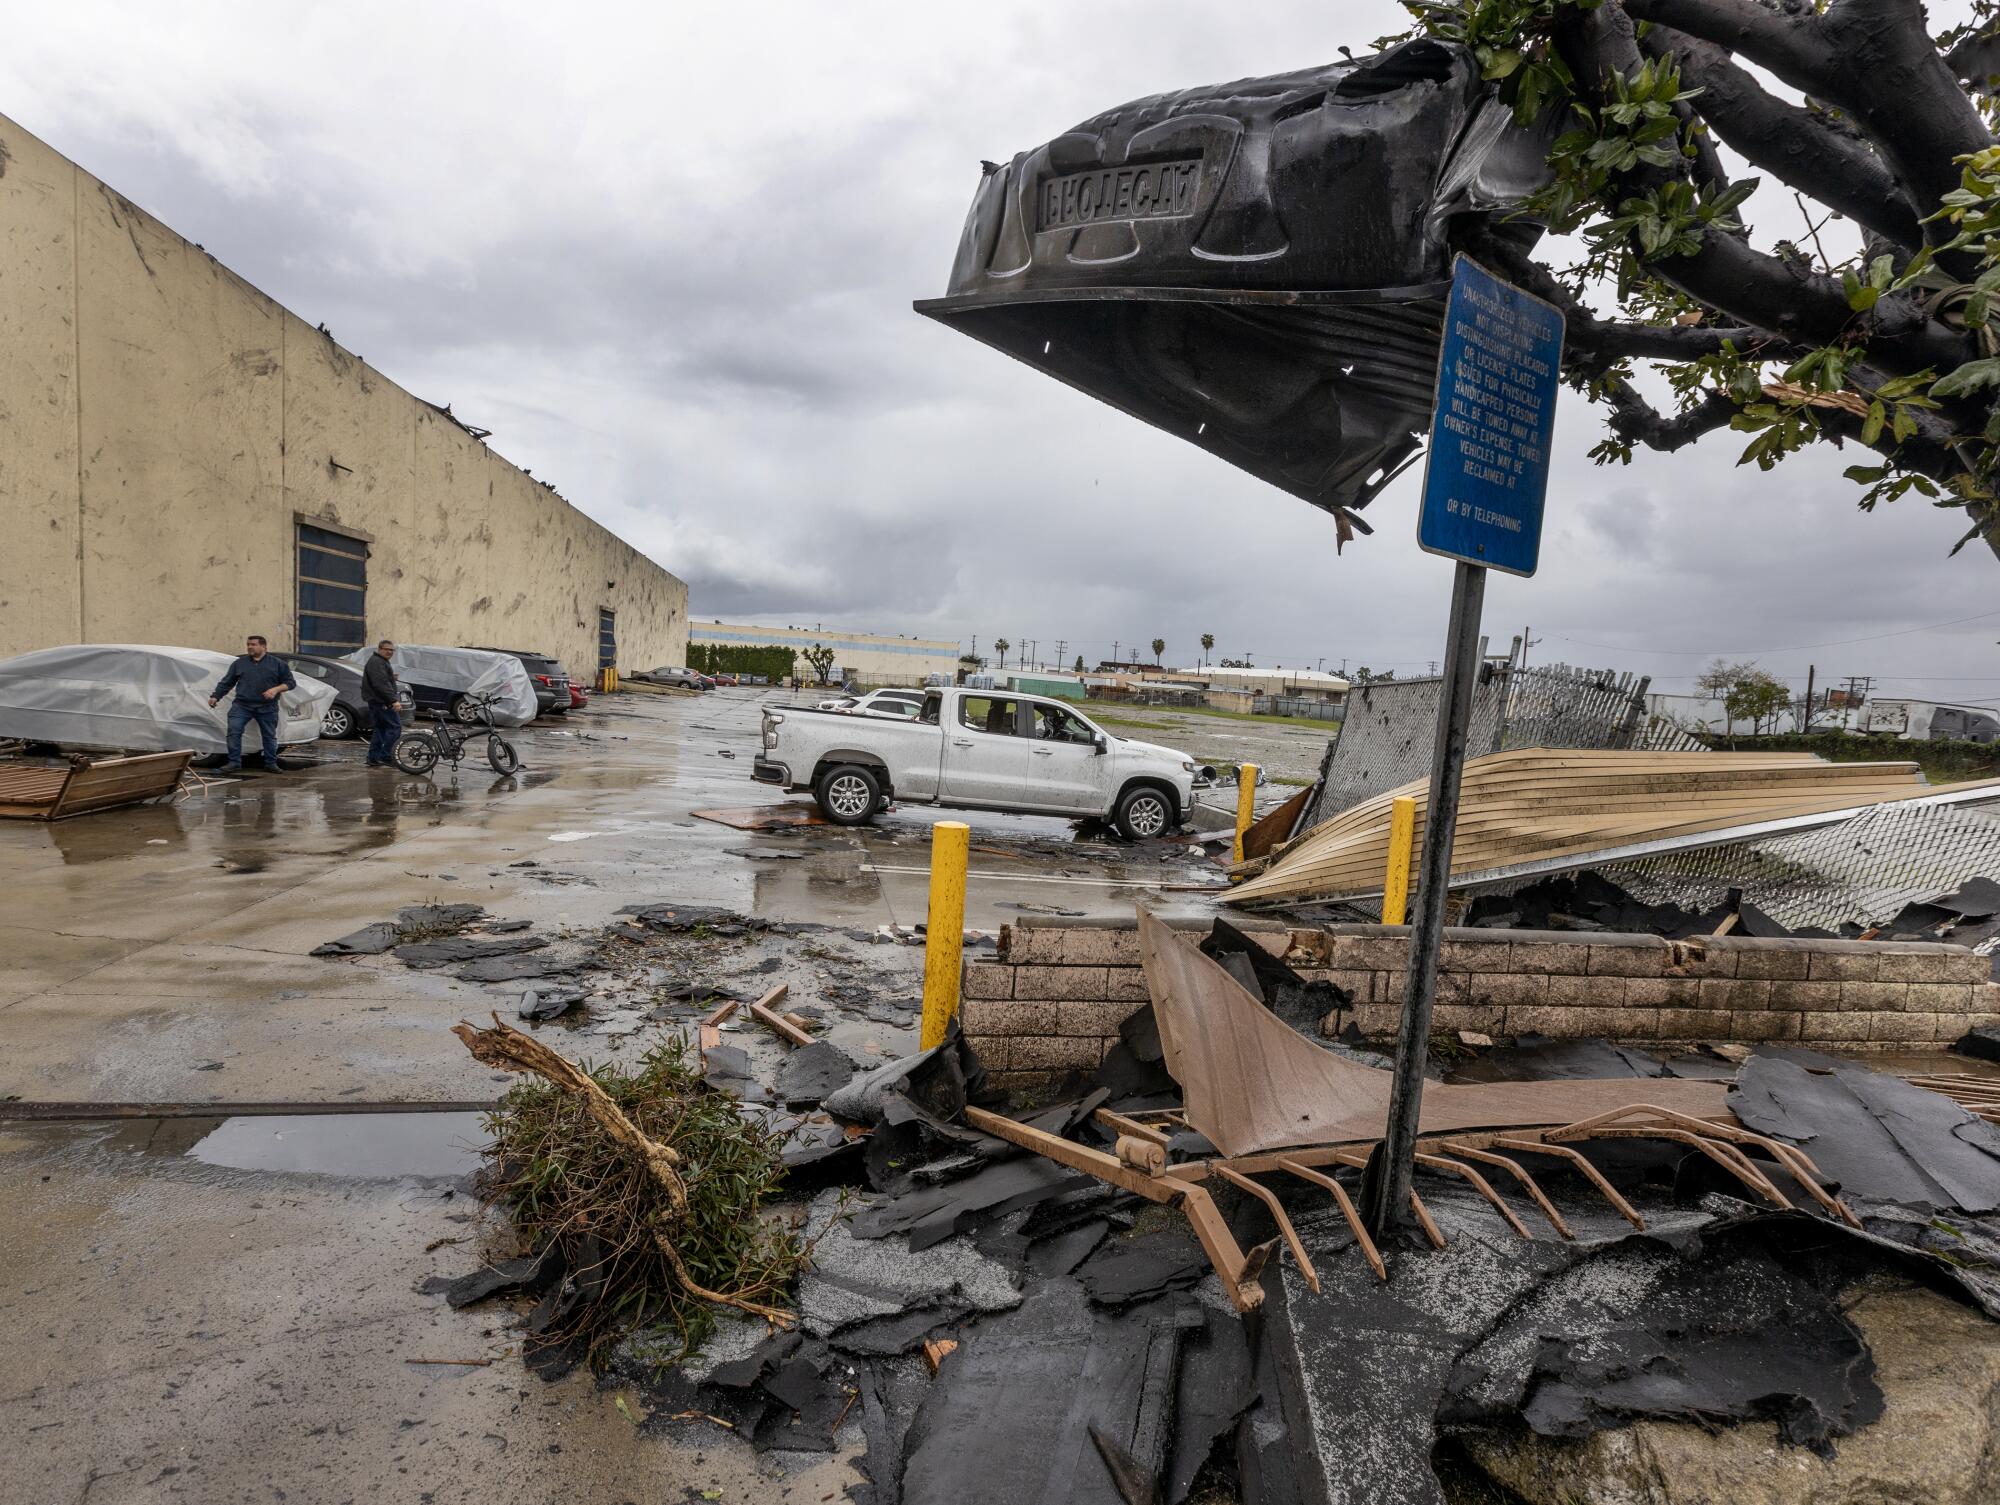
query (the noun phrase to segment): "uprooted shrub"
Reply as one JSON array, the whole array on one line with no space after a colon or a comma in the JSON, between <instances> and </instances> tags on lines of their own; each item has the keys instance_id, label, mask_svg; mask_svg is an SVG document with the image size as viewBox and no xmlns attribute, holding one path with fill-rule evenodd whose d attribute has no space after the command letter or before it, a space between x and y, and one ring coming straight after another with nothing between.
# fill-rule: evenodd
<instances>
[{"instance_id":1,"label":"uprooted shrub","mask_svg":"<svg viewBox=\"0 0 2000 1505\"><path fill-rule=\"evenodd\" d=\"M735 1099L705 1088L684 1039L671 1036L632 1066L582 1068L495 1017L492 1030L461 1023L454 1030L481 1063L541 1078L512 1087L486 1121L492 1138L481 1186L488 1203L506 1208L526 1244L561 1278L529 1324L535 1345L561 1345L598 1363L614 1339L638 1324L676 1326L685 1352L697 1347L713 1324L713 1305L731 1306L786 1326L792 1315L780 1305L806 1254L793 1231L762 1210L781 1179L780 1135L742 1114Z\"/></svg>"}]
</instances>

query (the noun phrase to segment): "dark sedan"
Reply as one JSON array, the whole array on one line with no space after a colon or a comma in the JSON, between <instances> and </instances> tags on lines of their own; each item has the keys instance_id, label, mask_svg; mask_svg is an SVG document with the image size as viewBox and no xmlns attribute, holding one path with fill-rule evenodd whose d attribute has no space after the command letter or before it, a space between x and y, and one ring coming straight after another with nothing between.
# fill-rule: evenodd
<instances>
[{"instance_id":1,"label":"dark sedan","mask_svg":"<svg viewBox=\"0 0 2000 1505\"><path fill-rule=\"evenodd\" d=\"M336 699L322 717L321 736L331 739L343 739L360 735L370 730L372 723L363 701L361 673L348 663L311 655L292 654L283 656L296 674L306 676L326 685L335 692Z\"/></svg>"}]
</instances>

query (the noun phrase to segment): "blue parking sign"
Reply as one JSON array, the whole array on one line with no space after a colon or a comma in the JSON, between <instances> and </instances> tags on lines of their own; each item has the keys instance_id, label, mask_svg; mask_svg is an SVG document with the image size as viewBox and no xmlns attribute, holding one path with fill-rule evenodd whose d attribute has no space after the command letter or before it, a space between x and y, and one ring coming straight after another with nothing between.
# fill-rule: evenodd
<instances>
[{"instance_id":1,"label":"blue parking sign","mask_svg":"<svg viewBox=\"0 0 2000 1505\"><path fill-rule=\"evenodd\" d=\"M1557 308L1498 279L1462 254L1455 261L1441 348L1435 410L1418 529L1419 547L1428 552L1518 575L1531 576L1537 567L1564 332L1564 317Z\"/></svg>"}]
</instances>

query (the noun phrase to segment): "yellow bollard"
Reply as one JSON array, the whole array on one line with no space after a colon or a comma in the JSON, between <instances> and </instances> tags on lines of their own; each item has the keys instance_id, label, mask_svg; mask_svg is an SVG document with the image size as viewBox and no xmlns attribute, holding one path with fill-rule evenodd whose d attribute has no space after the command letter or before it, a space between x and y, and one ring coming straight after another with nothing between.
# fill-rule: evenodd
<instances>
[{"instance_id":1,"label":"yellow bollard","mask_svg":"<svg viewBox=\"0 0 2000 1505\"><path fill-rule=\"evenodd\" d=\"M1416 802L1413 797L1401 796L1393 799L1381 923L1388 925L1405 924L1414 843Z\"/></svg>"},{"instance_id":2,"label":"yellow bollard","mask_svg":"<svg viewBox=\"0 0 2000 1505\"><path fill-rule=\"evenodd\" d=\"M933 827L932 854L926 940L925 977L921 1018L920 1048L927 1049L942 1042L958 1011L960 999L964 920L969 849L969 825L957 822L937 822Z\"/></svg>"},{"instance_id":3,"label":"yellow bollard","mask_svg":"<svg viewBox=\"0 0 2000 1505\"><path fill-rule=\"evenodd\" d=\"M1260 769L1257 764L1248 763L1240 765L1238 806L1233 849L1233 861L1239 863L1244 860L1243 841L1244 834L1253 822L1255 791Z\"/></svg>"}]
</instances>

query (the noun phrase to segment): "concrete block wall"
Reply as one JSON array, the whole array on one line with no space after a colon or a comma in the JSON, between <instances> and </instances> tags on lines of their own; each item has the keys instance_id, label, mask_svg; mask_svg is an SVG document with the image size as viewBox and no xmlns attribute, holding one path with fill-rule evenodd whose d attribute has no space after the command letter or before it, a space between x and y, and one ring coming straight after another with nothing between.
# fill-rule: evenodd
<instances>
[{"instance_id":1,"label":"concrete block wall","mask_svg":"<svg viewBox=\"0 0 2000 1505\"><path fill-rule=\"evenodd\" d=\"M1835 1049L1920 1050L1941 1048L1976 1026L2000 1026L2000 985L1993 982L1990 959L1952 945L1717 937L1673 943L1647 935L1448 929L1444 941L1434 1027L1503 1036L1600 1037L1643 1045L1682 1045L1705 1041L1780 1042ZM1132 921L1028 921L1002 928L996 960L966 964L961 1019L968 1040L1001 1086L1025 1086L1066 1070L1090 1070L1117 1039L1121 1021L1148 1001ZM1294 930L1274 922L1233 921L1307 978L1333 981L1353 999L1322 1022L1329 1035L1353 1025L1370 1039L1392 1039L1399 1019L1408 943L1407 927L1357 926ZM1205 932L1206 919L1180 923Z\"/></svg>"},{"instance_id":2,"label":"concrete block wall","mask_svg":"<svg viewBox=\"0 0 2000 1505\"><path fill-rule=\"evenodd\" d=\"M1721 936L1674 942L1647 935L1450 929L1446 932L1434 1020L1439 1031L1473 1030L1494 1035L1600 1036L1633 1043L1780 1042L1839 1048L1919 1049L1949 1043L1974 1026L2000 1024L2000 986L1992 981L1990 960L1955 945ZM1330 979L1353 997L1353 1006L1330 1013L1322 1027L1335 1034L1352 1022L1367 1038L1392 1038L1400 1015L1409 934L1406 927L1356 926L1300 933L1291 958L1304 976Z\"/></svg>"},{"instance_id":3,"label":"concrete block wall","mask_svg":"<svg viewBox=\"0 0 2000 1505\"><path fill-rule=\"evenodd\" d=\"M1117 1039L1124 1019L1150 1002L1141 968L1136 923L1128 920L1030 920L1001 928L995 962L967 962L963 974L960 1021L967 1040L999 1087L1029 1086L1068 1070L1092 1071ZM1279 924L1238 923L1276 955L1292 947L1292 930ZM1172 924L1206 934L1208 920L1168 920Z\"/></svg>"}]
</instances>

